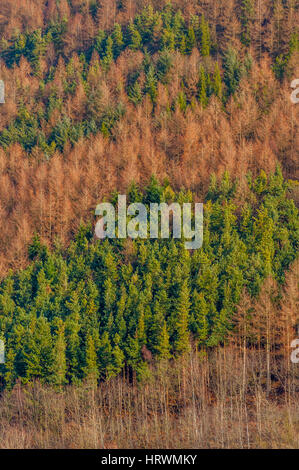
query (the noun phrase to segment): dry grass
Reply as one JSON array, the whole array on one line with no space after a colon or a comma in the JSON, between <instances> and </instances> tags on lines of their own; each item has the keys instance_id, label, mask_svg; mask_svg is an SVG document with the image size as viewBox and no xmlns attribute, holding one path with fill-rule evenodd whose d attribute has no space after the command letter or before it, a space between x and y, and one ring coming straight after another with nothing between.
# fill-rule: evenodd
<instances>
[{"instance_id":1,"label":"dry grass","mask_svg":"<svg viewBox=\"0 0 299 470\"><path fill-rule=\"evenodd\" d=\"M285 380L281 379L284 371L281 366L273 365L276 372L273 376L271 394L267 398L265 390L265 373L261 353L251 352L247 363L245 376L241 366L242 362L241 352L234 347L215 351L210 357L193 354L182 362L178 362L169 366L164 364L152 369L152 377L145 384L133 385L121 377L95 388L88 384L68 387L61 392L36 383L25 387L17 385L12 392L5 392L0 402L0 448L6 448L289 448L299 448L299 421L298 366L294 365Z\"/></svg>"}]
</instances>

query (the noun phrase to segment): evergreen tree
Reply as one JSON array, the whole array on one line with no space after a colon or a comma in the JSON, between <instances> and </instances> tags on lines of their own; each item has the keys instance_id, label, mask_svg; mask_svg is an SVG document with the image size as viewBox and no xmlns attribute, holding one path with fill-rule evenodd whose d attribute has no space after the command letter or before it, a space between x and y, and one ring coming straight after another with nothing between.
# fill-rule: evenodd
<instances>
[{"instance_id":1,"label":"evergreen tree","mask_svg":"<svg viewBox=\"0 0 299 470\"><path fill-rule=\"evenodd\" d=\"M66 374L67 370L66 357L66 350L65 331L65 327L63 321L59 318L55 318L55 326L57 331L56 333L56 337L54 337L53 362L53 374L52 381L56 386L61 386L66 384Z\"/></svg>"},{"instance_id":2,"label":"evergreen tree","mask_svg":"<svg viewBox=\"0 0 299 470\"><path fill-rule=\"evenodd\" d=\"M225 56L224 67L224 81L227 88L227 92L228 96L235 93L241 79L243 71L241 64L236 51L230 47L229 48Z\"/></svg>"},{"instance_id":3,"label":"evergreen tree","mask_svg":"<svg viewBox=\"0 0 299 470\"><path fill-rule=\"evenodd\" d=\"M189 323L190 301L190 293L187 281L186 279L181 286L179 294L175 308L175 315L174 338L174 348L175 352L179 355L183 354L188 351L190 347L189 338Z\"/></svg>"},{"instance_id":4,"label":"evergreen tree","mask_svg":"<svg viewBox=\"0 0 299 470\"><path fill-rule=\"evenodd\" d=\"M195 34L194 30L192 26L191 25L188 29L188 32L186 44L186 52L190 54L195 46L196 42Z\"/></svg>"},{"instance_id":5,"label":"evergreen tree","mask_svg":"<svg viewBox=\"0 0 299 470\"><path fill-rule=\"evenodd\" d=\"M130 23L128 27L128 38L129 36L128 43L128 47L133 50L138 50L141 48L142 44L142 38L139 32L133 23Z\"/></svg>"},{"instance_id":6,"label":"evergreen tree","mask_svg":"<svg viewBox=\"0 0 299 470\"><path fill-rule=\"evenodd\" d=\"M65 326L65 330L67 346L66 355L67 358L68 374L67 374L70 381L75 383L80 377L80 362L80 339L79 335L80 327L80 306L78 293L74 290L71 295L71 300L65 304L70 312L66 319Z\"/></svg>"},{"instance_id":7,"label":"evergreen tree","mask_svg":"<svg viewBox=\"0 0 299 470\"><path fill-rule=\"evenodd\" d=\"M103 335L100 339L100 343L98 355L99 361L99 366L100 378L104 379L108 379L113 375L112 358L112 349L111 342L109 338L109 334L106 330Z\"/></svg>"},{"instance_id":8,"label":"evergreen tree","mask_svg":"<svg viewBox=\"0 0 299 470\"><path fill-rule=\"evenodd\" d=\"M162 36L161 43L162 41L162 47L161 45L162 50L174 51L175 49L175 36L173 31L166 29L164 29Z\"/></svg>"},{"instance_id":9,"label":"evergreen tree","mask_svg":"<svg viewBox=\"0 0 299 470\"><path fill-rule=\"evenodd\" d=\"M190 323L190 328L193 333L197 339L200 345L205 343L207 341L209 333L209 323L208 319L209 311L207 303L205 300L203 293L198 293L196 289L195 289L192 294L191 314Z\"/></svg>"},{"instance_id":10,"label":"evergreen tree","mask_svg":"<svg viewBox=\"0 0 299 470\"><path fill-rule=\"evenodd\" d=\"M117 58L121 52L124 46L124 43L122 30L121 26L117 23L114 25L114 29L112 34L113 46L113 52L114 58Z\"/></svg>"},{"instance_id":11,"label":"evergreen tree","mask_svg":"<svg viewBox=\"0 0 299 470\"><path fill-rule=\"evenodd\" d=\"M121 348L121 341L120 337L117 333L114 337L114 346L112 352L112 367L113 373L114 375L118 375L122 370L124 366L124 361L125 357L124 353Z\"/></svg>"},{"instance_id":12,"label":"evergreen tree","mask_svg":"<svg viewBox=\"0 0 299 470\"><path fill-rule=\"evenodd\" d=\"M86 347L86 352L84 372L85 377L93 383L96 384L97 380L99 376L99 372L97 362L97 355L95 345L92 336L88 336L87 338Z\"/></svg>"},{"instance_id":13,"label":"evergreen tree","mask_svg":"<svg viewBox=\"0 0 299 470\"><path fill-rule=\"evenodd\" d=\"M253 0L242 0L241 9L241 22L242 28L241 37L241 41L246 47L250 46L251 42L251 26L253 18L254 10L254 4Z\"/></svg>"},{"instance_id":14,"label":"evergreen tree","mask_svg":"<svg viewBox=\"0 0 299 470\"><path fill-rule=\"evenodd\" d=\"M133 86L130 87L128 94L130 99L135 105L136 106L141 102L143 97L142 92L142 90L140 84L138 80L136 80L133 85Z\"/></svg>"},{"instance_id":15,"label":"evergreen tree","mask_svg":"<svg viewBox=\"0 0 299 470\"><path fill-rule=\"evenodd\" d=\"M113 40L111 36L108 36L108 37L106 41L105 52L102 61L102 63L104 70L108 70L113 60L113 49L114 45Z\"/></svg>"},{"instance_id":16,"label":"evergreen tree","mask_svg":"<svg viewBox=\"0 0 299 470\"><path fill-rule=\"evenodd\" d=\"M150 97L153 103L155 103L157 96L157 81L154 68L151 64L146 75L145 89L145 93L147 93Z\"/></svg>"},{"instance_id":17,"label":"evergreen tree","mask_svg":"<svg viewBox=\"0 0 299 470\"><path fill-rule=\"evenodd\" d=\"M203 57L207 57L210 55L211 43L209 25L206 21L204 15L202 15L200 27L201 41L201 53Z\"/></svg>"},{"instance_id":18,"label":"evergreen tree","mask_svg":"<svg viewBox=\"0 0 299 470\"><path fill-rule=\"evenodd\" d=\"M204 69L201 65L200 71L199 90L199 100L202 106L205 107L208 105L207 88L206 78L206 74Z\"/></svg>"},{"instance_id":19,"label":"evergreen tree","mask_svg":"<svg viewBox=\"0 0 299 470\"><path fill-rule=\"evenodd\" d=\"M156 347L157 352L160 359L165 360L169 359L171 357L170 348L169 333L168 335L167 324L165 320L164 319L163 325L160 331L160 335L158 339L158 343Z\"/></svg>"}]
</instances>

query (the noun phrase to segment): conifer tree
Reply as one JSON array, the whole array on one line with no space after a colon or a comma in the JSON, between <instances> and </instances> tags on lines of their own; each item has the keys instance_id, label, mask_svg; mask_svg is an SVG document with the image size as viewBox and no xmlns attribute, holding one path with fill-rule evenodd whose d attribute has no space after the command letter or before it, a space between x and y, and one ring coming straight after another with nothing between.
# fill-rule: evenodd
<instances>
[{"instance_id":1,"label":"conifer tree","mask_svg":"<svg viewBox=\"0 0 299 470\"><path fill-rule=\"evenodd\" d=\"M234 94L236 90L241 79L243 70L239 59L237 53L233 48L229 47L226 53L224 63L224 81L227 88L227 92L228 96Z\"/></svg>"},{"instance_id":2,"label":"conifer tree","mask_svg":"<svg viewBox=\"0 0 299 470\"><path fill-rule=\"evenodd\" d=\"M202 15L200 26L201 40L201 53L203 57L208 57L210 54L211 43L209 25L206 21L204 15Z\"/></svg>"},{"instance_id":3,"label":"conifer tree","mask_svg":"<svg viewBox=\"0 0 299 470\"><path fill-rule=\"evenodd\" d=\"M174 349L177 355L181 355L188 351L190 347L189 338L189 329L188 331L189 323L190 301L190 293L188 285L187 280L185 280L180 288L179 294L175 308L175 315L174 338Z\"/></svg>"},{"instance_id":4,"label":"conifer tree","mask_svg":"<svg viewBox=\"0 0 299 470\"><path fill-rule=\"evenodd\" d=\"M13 343L8 343L6 347L7 350L5 354L5 368L4 366L5 371L4 374L5 384L8 389L8 390L12 389L14 385L17 378L17 373L15 361L16 357L16 352L12 346Z\"/></svg>"},{"instance_id":5,"label":"conifer tree","mask_svg":"<svg viewBox=\"0 0 299 470\"><path fill-rule=\"evenodd\" d=\"M180 39L179 46L179 50L181 54L185 55L187 53L187 49L186 38L185 34L182 34Z\"/></svg>"},{"instance_id":6,"label":"conifer tree","mask_svg":"<svg viewBox=\"0 0 299 470\"><path fill-rule=\"evenodd\" d=\"M136 80L129 90L128 95L130 99L135 105L136 106L141 102L143 97L142 92L142 90L140 84L138 80Z\"/></svg>"},{"instance_id":7,"label":"conifer tree","mask_svg":"<svg viewBox=\"0 0 299 470\"><path fill-rule=\"evenodd\" d=\"M108 379L113 375L112 362L112 349L111 342L109 338L109 334L106 330L103 335L100 339L100 344L98 353L100 378L104 379Z\"/></svg>"},{"instance_id":8,"label":"conifer tree","mask_svg":"<svg viewBox=\"0 0 299 470\"><path fill-rule=\"evenodd\" d=\"M196 42L195 33L192 25L188 28L188 32L186 44L186 52L190 54L195 46Z\"/></svg>"},{"instance_id":9,"label":"conifer tree","mask_svg":"<svg viewBox=\"0 0 299 470\"><path fill-rule=\"evenodd\" d=\"M153 103L155 103L157 96L157 81L154 68L151 64L146 75L145 89L145 93L149 94L150 97Z\"/></svg>"},{"instance_id":10,"label":"conifer tree","mask_svg":"<svg viewBox=\"0 0 299 470\"><path fill-rule=\"evenodd\" d=\"M57 330L56 335L54 338L53 361L53 374L52 381L56 386L61 386L66 384L66 374L67 370L66 357L66 350L65 331L65 327L63 321L59 318L55 318L55 325Z\"/></svg>"},{"instance_id":11,"label":"conifer tree","mask_svg":"<svg viewBox=\"0 0 299 470\"><path fill-rule=\"evenodd\" d=\"M99 30L97 36L96 34L95 43L95 48L96 50L99 54L101 58L104 56L105 48L105 33L103 30Z\"/></svg>"},{"instance_id":12,"label":"conifer tree","mask_svg":"<svg viewBox=\"0 0 299 470\"><path fill-rule=\"evenodd\" d=\"M117 333L114 337L114 346L112 352L112 363L113 373L114 375L118 375L122 370L124 366L124 361L125 357L124 353L121 348L121 341L120 337Z\"/></svg>"},{"instance_id":13,"label":"conifer tree","mask_svg":"<svg viewBox=\"0 0 299 470\"><path fill-rule=\"evenodd\" d=\"M161 41L162 45L161 46L162 50L174 51L175 49L175 36L173 31L166 29L164 29L163 32Z\"/></svg>"},{"instance_id":14,"label":"conifer tree","mask_svg":"<svg viewBox=\"0 0 299 470\"><path fill-rule=\"evenodd\" d=\"M202 106L205 107L206 107L208 103L207 90L206 74L204 69L201 65L200 71L199 90L199 100Z\"/></svg>"},{"instance_id":15,"label":"conifer tree","mask_svg":"<svg viewBox=\"0 0 299 470\"><path fill-rule=\"evenodd\" d=\"M160 334L158 340L158 345L157 343L156 348L158 355L158 357L163 360L167 360L171 357L170 348L169 334L168 333L166 320L164 320L162 328L160 330Z\"/></svg>"},{"instance_id":16,"label":"conifer tree","mask_svg":"<svg viewBox=\"0 0 299 470\"><path fill-rule=\"evenodd\" d=\"M122 29L120 25L121 24L116 23L114 26L114 29L112 34L113 46L113 52L114 58L117 58L121 52L124 46L124 43Z\"/></svg>"},{"instance_id":17,"label":"conifer tree","mask_svg":"<svg viewBox=\"0 0 299 470\"><path fill-rule=\"evenodd\" d=\"M253 0L242 0L241 9L241 26L242 24L241 40L244 45L248 47L251 43L251 25L253 20L254 8L254 4Z\"/></svg>"},{"instance_id":18,"label":"conifer tree","mask_svg":"<svg viewBox=\"0 0 299 470\"><path fill-rule=\"evenodd\" d=\"M71 295L70 301L66 303L68 309L70 313L66 319L65 326L65 330L67 346L66 354L67 358L68 372L68 376L71 382L76 382L80 377L80 339L79 335L80 327L80 308L79 297L77 291L73 291Z\"/></svg>"},{"instance_id":19,"label":"conifer tree","mask_svg":"<svg viewBox=\"0 0 299 470\"><path fill-rule=\"evenodd\" d=\"M113 47L114 45L113 40L111 36L108 36L107 40L106 41L105 52L102 61L102 63L104 70L108 70L113 60Z\"/></svg>"},{"instance_id":20,"label":"conifer tree","mask_svg":"<svg viewBox=\"0 0 299 470\"><path fill-rule=\"evenodd\" d=\"M92 336L88 336L87 338L86 347L86 352L84 372L85 377L93 383L96 384L97 380L99 376L99 372L97 362L97 357L95 345Z\"/></svg>"},{"instance_id":21,"label":"conifer tree","mask_svg":"<svg viewBox=\"0 0 299 470\"><path fill-rule=\"evenodd\" d=\"M130 23L128 27L128 37L129 35L128 47L133 50L138 50L141 48L142 44L142 38L139 32L133 23Z\"/></svg>"},{"instance_id":22,"label":"conifer tree","mask_svg":"<svg viewBox=\"0 0 299 470\"><path fill-rule=\"evenodd\" d=\"M209 323L208 319L209 309L202 292L199 294L195 288L192 294L192 299L190 321L190 328L193 333L197 339L199 344L205 344L208 338L209 332Z\"/></svg>"}]
</instances>

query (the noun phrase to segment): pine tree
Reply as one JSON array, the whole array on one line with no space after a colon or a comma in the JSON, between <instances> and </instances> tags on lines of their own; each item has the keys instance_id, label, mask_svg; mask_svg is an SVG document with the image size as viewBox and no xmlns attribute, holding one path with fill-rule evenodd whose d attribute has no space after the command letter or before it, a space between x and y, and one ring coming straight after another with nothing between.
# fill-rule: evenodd
<instances>
[{"instance_id":1,"label":"pine tree","mask_svg":"<svg viewBox=\"0 0 299 470\"><path fill-rule=\"evenodd\" d=\"M185 55L187 52L186 38L185 34L182 34L181 37L179 44L179 50L181 54Z\"/></svg>"},{"instance_id":2,"label":"pine tree","mask_svg":"<svg viewBox=\"0 0 299 470\"><path fill-rule=\"evenodd\" d=\"M224 66L224 81L227 88L227 92L228 96L234 94L237 89L243 73L242 67L236 51L230 47L229 47L225 55Z\"/></svg>"},{"instance_id":3,"label":"pine tree","mask_svg":"<svg viewBox=\"0 0 299 470\"><path fill-rule=\"evenodd\" d=\"M112 365L113 375L119 375L122 370L124 366L124 359L125 357L123 352L121 348L121 341L120 337L117 333L114 337L114 346L112 352Z\"/></svg>"},{"instance_id":4,"label":"pine tree","mask_svg":"<svg viewBox=\"0 0 299 470\"><path fill-rule=\"evenodd\" d=\"M95 38L95 50L97 51L101 58L103 58L105 49L105 33L103 30L99 30L97 35Z\"/></svg>"},{"instance_id":5,"label":"pine tree","mask_svg":"<svg viewBox=\"0 0 299 470\"><path fill-rule=\"evenodd\" d=\"M128 336L126 343L125 349L127 361L128 366L130 366L135 376L136 376L137 371L140 364L142 362L141 357L141 349L139 344L138 339L135 334L135 337L131 336Z\"/></svg>"},{"instance_id":6,"label":"pine tree","mask_svg":"<svg viewBox=\"0 0 299 470\"><path fill-rule=\"evenodd\" d=\"M97 362L97 355L95 345L92 336L88 336L87 338L86 345L86 351L85 362L86 364L84 368L84 373L85 377L89 380L95 385L99 377L99 372Z\"/></svg>"},{"instance_id":7,"label":"pine tree","mask_svg":"<svg viewBox=\"0 0 299 470\"><path fill-rule=\"evenodd\" d=\"M202 15L200 27L201 37L201 55L204 57L208 57L210 54L211 43L209 25L205 20L205 19L204 15Z\"/></svg>"},{"instance_id":8,"label":"pine tree","mask_svg":"<svg viewBox=\"0 0 299 470\"><path fill-rule=\"evenodd\" d=\"M114 25L114 29L112 34L113 46L113 52L114 58L117 58L120 54L124 46L124 43L122 30L121 26L117 23Z\"/></svg>"},{"instance_id":9,"label":"pine tree","mask_svg":"<svg viewBox=\"0 0 299 470\"><path fill-rule=\"evenodd\" d=\"M177 355L182 355L189 350L190 346L189 339L189 333L188 329L189 323L190 301L190 293L187 280L185 280L180 288L180 290L176 305L175 306L174 341L174 349Z\"/></svg>"},{"instance_id":10,"label":"pine tree","mask_svg":"<svg viewBox=\"0 0 299 470\"><path fill-rule=\"evenodd\" d=\"M7 350L5 354L5 364L4 368L5 370L4 374L5 384L8 389L8 390L12 389L14 385L17 378L17 372L15 366L16 351L12 348L10 343L8 343L6 348Z\"/></svg>"},{"instance_id":11,"label":"pine tree","mask_svg":"<svg viewBox=\"0 0 299 470\"><path fill-rule=\"evenodd\" d=\"M80 341L79 332L81 327L80 324L80 309L79 297L77 291L73 291L71 295L71 300L65 304L70 312L66 319L65 326L65 330L67 345L66 355L67 357L67 374L70 381L74 383L77 382L80 377Z\"/></svg>"},{"instance_id":12,"label":"pine tree","mask_svg":"<svg viewBox=\"0 0 299 470\"><path fill-rule=\"evenodd\" d=\"M187 105L187 101L186 96L184 92L185 91L180 91L180 92L178 96L178 104L181 111L186 111Z\"/></svg>"},{"instance_id":13,"label":"pine tree","mask_svg":"<svg viewBox=\"0 0 299 470\"><path fill-rule=\"evenodd\" d=\"M248 47L251 43L251 27L253 19L254 9L254 4L253 0L243 0L241 6L241 22L242 28L241 37L241 41L244 45Z\"/></svg>"},{"instance_id":14,"label":"pine tree","mask_svg":"<svg viewBox=\"0 0 299 470\"><path fill-rule=\"evenodd\" d=\"M98 355L99 359L99 364L100 378L104 379L108 379L113 375L112 360L112 349L111 342L109 338L109 334L106 330L103 335L100 339L100 343Z\"/></svg>"},{"instance_id":15,"label":"pine tree","mask_svg":"<svg viewBox=\"0 0 299 470\"><path fill-rule=\"evenodd\" d=\"M195 33L192 25L188 28L188 32L186 44L186 52L190 54L195 46L196 42Z\"/></svg>"},{"instance_id":16,"label":"pine tree","mask_svg":"<svg viewBox=\"0 0 299 470\"><path fill-rule=\"evenodd\" d=\"M104 70L108 70L113 60L113 47L114 45L113 40L111 36L108 36L107 41L106 39L106 44L104 56L102 60L102 63Z\"/></svg>"},{"instance_id":17,"label":"pine tree","mask_svg":"<svg viewBox=\"0 0 299 470\"><path fill-rule=\"evenodd\" d=\"M152 304L152 311L151 316L148 321L148 325L147 338L148 347L154 352L158 351L160 343L161 337L161 333L165 317L166 317L168 300L166 290L161 288L158 291L154 300Z\"/></svg>"},{"instance_id":18,"label":"pine tree","mask_svg":"<svg viewBox=\"0 0 299 470\"><path fill-rule=\"evenodd\" d=\"M133 50L137 50L141 49L142 43L142 38L139 32L133 23L130 23L128 27L128 34L129 38L128 43L128 47Z\"/></svg>"},{"instance_id":19,"label":"pine tree","mask_svg":"<svg viewBox=\"0 0 299 470\"><path fill-rule=\"evenodd\" d=\"M168 335L167 324L165 320L164 320L162 328L160 331L160 335L158 339L158 343L156 346L156 350L158 354L158 357L163 360L168 359L171 357L170 348L169 333Z\"/></svg>"},{"instance_id":20,"label":"pine tree","mask_svg":"<svg viewBox=\"0 0 299 470\"><path fill-rule=\"evenodd\" d=\"M175 49L175 36L173 31L166 29L164 29L161 40L162 46L161 45L162 50L174 51Z\"/></svg>"},{"instance_id":21,"label":"pine tree","mask_svg":"<svg viewBox=\"0 0 299 470\"><path fill-rule=\"evenodd\" d=\"M56 334L56 338L54 338L53 361L53 370L52 381L55 385L60 386L65 385L67 381L66 380L66 373L67 369L66 358L66 350L65 331L65 327L63 322L60 318L56 318L55 321L56 330L57 330Z\"/></svg>"},{"instance_id":22,"label":"pine tree","mask_svg":"<svg viewBox=\"0 0 299 470\"><path fill-rule=\"evenodd\" d=\"M154 68L151 64L146 75L145 89L145 93L149 94L150 97L153 103L155 103L157 96L157 81Z\"/></svg>"},{"instance_id":23,"label":"pine tree","mask_svg":"<svg viewBox=\"0 0 299 470\"><path fill-rule=\"evenodd\" d=\"M116 297L116 290L115 285L110 277L104 281L104 315L101 321L102 325L100 326L109 332L113 325Z\"/></svg>"},{"instance_id":24,"label":"pine tree","mask_svg":"<svg viewBox=\"0 0 299 470\"><path fill-rule=\"evenodd\" d=\"M136 106L141 102L143 97L142 92L142 90L140 84L138 80L136 80L133 85L133 86L130 87L128 94L130 99L134 104Z\"/></svg>"},{"instance_id":25,"label":"pine tree","mask_svg":"<svg viewBox=\"0 0 299 470\"><path fill-rule=\"evenodd\" d=\"M117 311L114 323L114 329L113 331L119 335L121 341L123 340L126 334L127 329L126 322L124 317L124 313L126 309L127 295L125 287L122 285L121 287L119 300L117 304Z\"/></svg>"},{"instance_id":26,"label":"pine tree","mask_svg":"<svg viewBox=\"0 0 299 470\"><path fill-rule=\"evenodd\" d=\"M156 65L156 75L158 80L165 85L169 83L170 77L170 71L171 71L173 67L173 63L171 55L168 51L162 51L159 55Z\"/></svg>"},{"instance_id":27,"label":"pine tree","mask_svg":"<svg viewBox=\"0 0 299 470\"><path fill-rule=\"evenodd\" d=\"M199 90L199 100L201 104L204 108L208 105L207 89L206 74L204 69L201 65L200 71Z\"/></svg>"},{"instance_id":28,"label":"pine tree","mask_svg":"<svg viewBox=\"0 0 299 470\"><path fill-rule=\"evenodd\" d=\"M207 340L209 332L209 324L208 317L209 311L207 303L202 292L199 294L195 288L192 294L191 319L190 317L190 328L193 333L197 339L199 344L204 344Z\"/></svg>"}]
</instances>

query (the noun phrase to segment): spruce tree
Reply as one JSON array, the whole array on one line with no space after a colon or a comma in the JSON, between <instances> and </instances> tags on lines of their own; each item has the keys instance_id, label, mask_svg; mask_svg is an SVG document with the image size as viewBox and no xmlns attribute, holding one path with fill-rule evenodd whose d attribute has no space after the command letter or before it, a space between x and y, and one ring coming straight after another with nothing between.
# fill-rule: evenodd
<instances>
[{"instance_id":1,"label":"spruce tree","mask_svg":"<svg viewBox=\"0 0 299 470\"><path fill-rule=\"evenodd\" d=\"M52 381L54 385L60 386L65 385L67 381L66 378L67 365L66 362L66 351L65 330L65 326L63 322L60 318L56 318L54 323L56 328L56 337L54 337L53 360L53 364Z\"/></svg>"},{"instance_id":2,"label":"spruce tree","mask_svg":"<svg viewBox=\"0 0 299 470\"><path fill-rule=\"evenodd\" d=\"M201 66L200 71L199 90L199 100L202 106L205 108L208 104L207 89L206 74L203 66Z\"/></svg>"},{"instance_id":3,"label":"spruce tree","mask_svg":"<svg viewBox=\"0 0 299 470\"><path fill-rule=\"evenodd\" d=\"M241 41L246 47L250 46L251 42L251 27L253 19L254 9L254 4L253 0L242 0L241 9L241 22L242 28L241 37Z\"/></svg>"},{"instance_id":4,"label":"spruce tree","mask_svg":"<svg viewBox=\"0 0 299 470\"><path fill-rule=\"evenodd\" d=\"M190 54L195 46L196 42L195 33L192 25L188 28L188 32L186 44L186 52Z\"/></svg>"},{"instance_id":5,"label":"spruce tree","mask_svg":"<svg viewBox=\"0 0 299 470\"><path fill-rule=\"evenodd\" d=\"M227 95L229 96L235 93L241 79L243 72L242 66L237 53L233 48L229 47L225 55L224 64L224 81L226 85L227 89Z\"/></svg>"},{"instance_id":6,"label":"spruce tree","mask_svg":"<svg viewBox=\"0 0 299 470\"><path fill-rule=\"evenodd\" d=\"M94 384L96 384L97 380L99 377L99 371L97 361L97 355L95 345L92 336L87 336L86 347L85 364L84 371L84 376Z\"/></svg>"},{"instance_id":7,"label":"spruce tree","mask_svg":"<svg viewBox=\"0 0 299 470\"><path fill-rule=\"evenodd\" d=\"M182 355L187 352L190 348L189 335L189 323L190 301L190 292L187 280L185 280L180 288L179 295L175 307L174 339L174 350L177 355Z\"/></svg>"},{"instance_id":8,"label":"spruce tree","mask_svg":"<svg viewBox=\"0 0 299 470\"><path fill-rule=\"evenodd\" d=\"M157 345L156 346L156 350L160 359L165 360L169 359L171 357L170 348L169 333L168 335L167 324L165 320L164 320L162 328L160 329L160 333L158 339Z\"/></svg>"},{"instance_id":9,"label":"spruce tree","mask_svg":"<svg viewBox=\"0 0 299 470\"><path fill-rule=\"evenodd\" d=\"M210 54L211 43L209 26L205 19L204 15L202 15L200 26L201 40L201 55L204 57L208 57Z\"/></svg>"},{"instance_id":10,"label":"spruce tree","mask_svg":"<svg viewBox=\"0 0 299 470\"><path fill-rule=\"evenodd\" d=\"M205 344L207 340L209 333L209 318L208 320L209 311L207 303L202 292L199 294L195 288L192 294L191 314L190 323L190 328L194 335L198 341L199 345Z\"/></svg>"},{"instance_id":11,"label":"spruce tree","mask_svg":"<svg viewBox=\"0 0 299 470\"><path fill-rule=\"evenodd\" d=\"M138 50L141 48L142 44L142 39L140 34L133 23L130 23L128 27L128 34L129 38L128 43L128 47L133 50Z\"/></svg>"},{"instance_id":12,"label":"spruce tree","mask_svg":"<svg viewBox=\"0 0 299 470\"><path fill-rule=\"evenodd\" d=\"M120 24L117 23L114 25L114 29L112 34L113 46L113 52L114 58L117 58L120 54L124 46L124 43L122 29L120 25Z\"/></svg>"},{"instance_id":13,"label":"spruce tree","mask_svg":"<svg viewBox=\"0 0 299 470\"><path fill-rule=\"evenodd\" d=\"M111 36L108 36L107 40L106 41L105 52L102 61L102 65L104 69L104 70L108 70L113 60L113 47L114 45L113 40Z\"/></svg>"}]
</instances>

